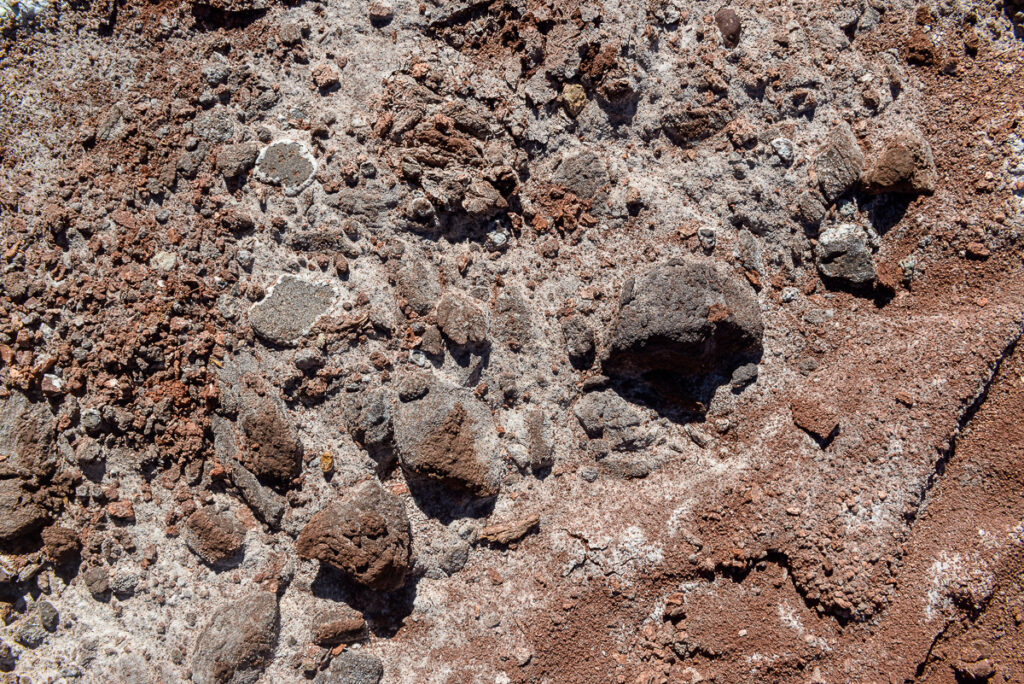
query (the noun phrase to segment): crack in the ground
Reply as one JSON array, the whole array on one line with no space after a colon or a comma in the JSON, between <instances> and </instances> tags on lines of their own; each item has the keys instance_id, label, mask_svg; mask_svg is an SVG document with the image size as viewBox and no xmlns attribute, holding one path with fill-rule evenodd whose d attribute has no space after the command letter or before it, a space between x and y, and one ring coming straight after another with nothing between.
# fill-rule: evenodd
<instances>
[{"instance_id":1,"label":"crack in the ground","mask_svg":"<svg viewBox=\"0 0 1024 684\"><path fill-rule=\"evenodd\" d=\"M987 400L990 389L995 382L1004 362L1011 356L1024 332L1024 325L1018 324L1017 331L1006 345L993 365L989 375L971 404L966 408L958 419L947 447L941 450L933 468L921 491L913 513L909 515L908 523L911 529L915 521L923 514L927 504L928 495L940 480L956 451L958 440L961 435Z\"/></svg>"}]
</instances>

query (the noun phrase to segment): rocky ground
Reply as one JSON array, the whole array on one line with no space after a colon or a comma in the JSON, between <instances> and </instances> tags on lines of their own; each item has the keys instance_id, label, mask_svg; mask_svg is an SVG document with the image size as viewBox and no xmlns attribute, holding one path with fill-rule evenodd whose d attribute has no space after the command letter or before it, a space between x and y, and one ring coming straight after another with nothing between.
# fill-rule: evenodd
<instances>
[{"instance_id":1,"label":"rocky ground","mask_svg":"<svg viewBox=\"0 0 1024 684\"><path fill-rule=\"evenodd\" d=\"M1018 1L758 0L730 5L702 0L332 0L77 0L55 3L0 3L0 682L631 682L1024 682L1024 330L1024 88L1024 7Z\"/></svg>"}]
</instances>

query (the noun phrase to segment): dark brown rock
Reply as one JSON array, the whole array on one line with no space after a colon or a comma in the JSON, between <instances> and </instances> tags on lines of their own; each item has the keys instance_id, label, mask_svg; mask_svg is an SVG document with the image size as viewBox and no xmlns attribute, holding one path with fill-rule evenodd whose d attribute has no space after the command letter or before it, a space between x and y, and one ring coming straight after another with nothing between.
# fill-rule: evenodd
<instances>
[{"instance_id":1,"label":"dark brown rock","mask_svg":"<svg viewBox=\"0 0 1024 684\"><path fill-rule=\"evenodd\" d=\"M246 531L235 515L229 512L218 512L215 508L208 506L197 510L186 520L184 539L187 546L206 562L212 565L224 564L238 557L244 545Z\"/></svg>"},{"instance_id":2,"label":"dark brown rock","mask_svg":"<svg viewBox=\"0 0 1024 684\"><path fill-rule=\"evenodd\" d=\"M0 401L0 456L0 477L19 477L29 480L42 481L52 476L56 468L56 458L52 452L53 436L52 415L44 403L31 401L19 392L15 392Z\"/></svg>"},{"instance_id":3,"label":"dark brown rock","mask_svg":"<svg viewBox=\"0 0 1024 684\"><path fill-rule=\"evenodd\" d=\"M245 436L245 445L243 457L243 464L260 479L279 484L286 484L301 473L303 447L295 430L288 421L283 409L275 403L265 400L244 414L240 422Z\"/></svg>"},{"instance_id":4,"label":"dark brown rock","mask_svg":"<svg viewBox=\"0 0 1024 684\"><path fill-rule=\"evenodd\" d=\"M0 480L0 543L12 541L30 534L34 534L44 525L48 518L46 511L38 503L31 492L17 479Z\"/></svg>"},{"instance_id":5,"label":"dark brown rock","mask_svg":"<svg viewBox=\"0 0 1024 684\"><path fill-rule=\"evenodd\" d=\"M321 612L315 620L313 627L313 643L326 648L332 648L343 643L352 643L364 639L366 635L366 624L362 614L346 605Z\"/></svg>"},{"instance_id":6,"label":"dark brown rock","mask_svg":"<svg viewBox=\"0 0 1024 684\"><path fill-rule=\"evenodd\" d=\"M411 532L403 504L400 499L386 492L375 482L365 481L354 486L311 518L302 531L295 545L299 556L306 559L316 559L347 574L360 584L376 590L387 591L397 589L403 584L410 565Z\"/></svg>"},{"instance_id":7,"label":"dark brown rock","mask_svg":"<svg viewBox=\"0 0 1024 684\"><path fill-rule=\"evenodd\" d=\"M718 11L715 15L715 22L722 36L723 43L726 47L731 49L737 47L741 33L741 23L737 13L731 8L727 7Z\"/></svg>"}]
</instances>

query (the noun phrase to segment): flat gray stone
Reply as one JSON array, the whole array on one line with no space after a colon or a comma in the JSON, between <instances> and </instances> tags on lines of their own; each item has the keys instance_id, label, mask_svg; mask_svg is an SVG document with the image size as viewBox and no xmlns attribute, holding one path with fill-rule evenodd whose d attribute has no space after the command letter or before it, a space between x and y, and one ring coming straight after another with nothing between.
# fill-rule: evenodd
<instances>
[{"instance_id":1,"label":"flat gray stone","mask_svg":"<svg viewBox=\"0 0 1024 684\"><path fill-rule=\"evenodd\" d=\"M316 162L306 145L302 142L285 140L272 143L261 151L256 161L256 177L264 183L281 186L285 196L293 196L298 194L312 182L316 169Z\"/></svg>"},{"instance_id":2,"label":"flat gray stone","mask_svg":"<svg viewBox=\"0 0 1024 684\"><path fill-rule=\"evenodd\" d=\"M274 344L289 345L294 343L309 331L313 325L334 303L337 295L332 287L325 284L315 283L291 276L283 276L271 289L265 298L253 305L249 312L249 321L255 333L263 339Z\"/></svg>"}]
</instances>

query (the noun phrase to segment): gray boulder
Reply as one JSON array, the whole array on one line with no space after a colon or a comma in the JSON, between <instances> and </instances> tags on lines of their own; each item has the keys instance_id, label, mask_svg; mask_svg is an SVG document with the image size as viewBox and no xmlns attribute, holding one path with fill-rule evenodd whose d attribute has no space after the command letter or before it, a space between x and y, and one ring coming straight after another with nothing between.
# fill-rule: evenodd
<instances>
[{"instance_id":1,"label":"gray boulder","mask_svg":"<svg viewBox=\"0 0 1024 684\"><path fill-rule=\"evenodd\" d=\"M820 234L815 250L819 272L825 277L855 285L866 285L876 280L876 272L868 245L866 231L856 224L844 223L827 229Z\"/></svg>"},{"instance_id":2,"label":"gray boulder","mask_svg":"<svg viewBox=\"0 0 1024 684\"><path fill-rule=\"evenodd\" d=\"M670 394L681 392L680 380L695 380L714 374L729 374L733 368L760 356L763 326L756 296L751 286L723 264L706 259L689 258L660 264L626 282L621 293L619 310L611 331L608 351L602 366L608 375L644 375L657 382Z\"/></svg>"}]
</instances>

